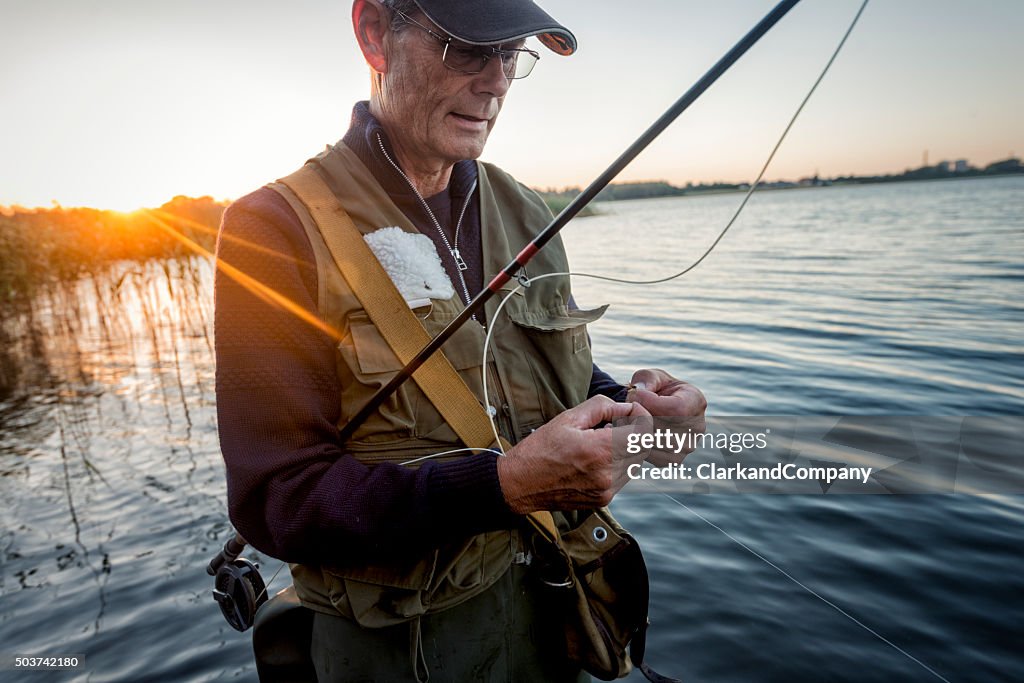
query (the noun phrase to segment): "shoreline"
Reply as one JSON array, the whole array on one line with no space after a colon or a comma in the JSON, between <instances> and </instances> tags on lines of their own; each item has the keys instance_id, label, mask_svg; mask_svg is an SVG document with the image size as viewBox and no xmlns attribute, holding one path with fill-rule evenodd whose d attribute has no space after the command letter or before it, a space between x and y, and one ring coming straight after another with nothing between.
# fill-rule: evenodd
<instances>
[{"instance_id":1,"label":"shoreline","mask_svg":"<svg viewBox=\"0 0 1024 683\"><path fill-rule=\"evenodd\" d=\"M1020 176L1024 177L1024 172L1007 172L1004 173L963 175L938 178L902 178L887 180L860 180L801 185L797 184L778 186L762 183L754 192L826 189L827 188L875 185L940 182L1001 178L1007 177ZM690 198L717 195L736 194L742 194L750 190L748 186L725 189L691 190L678 193L669 193L640 197L634 197L601 199L599 195L588 207L598 204L654 199L675 198Z\"/></svg>"}]
</instances>

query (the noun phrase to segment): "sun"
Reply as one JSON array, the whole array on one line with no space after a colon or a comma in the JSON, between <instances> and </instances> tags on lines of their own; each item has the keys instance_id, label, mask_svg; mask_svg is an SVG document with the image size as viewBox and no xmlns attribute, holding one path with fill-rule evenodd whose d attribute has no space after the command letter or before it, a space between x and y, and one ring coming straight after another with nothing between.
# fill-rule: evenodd
<instances>
[{"instance_id":1,"label":"sun","mask_svg":"<svg viewBox=\"0 0 1024 683\"><path fill-rule=\"evenodd\" d=\"M172 194L165 194L149 196L153 193L129 193L112 193L105 198L98 197L89 204L95 208L109 210L124 215L136 215L147 208L157 207L164 203Z\"/></svg>"}]
</instances>

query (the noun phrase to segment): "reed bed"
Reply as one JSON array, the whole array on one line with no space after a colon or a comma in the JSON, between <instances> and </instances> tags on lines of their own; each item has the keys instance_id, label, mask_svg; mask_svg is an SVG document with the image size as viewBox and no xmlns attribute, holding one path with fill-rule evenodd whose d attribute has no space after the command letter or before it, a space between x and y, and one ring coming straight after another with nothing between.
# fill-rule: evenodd
<instances>
[{"instance_id":1,"label":"reed bed","mask_svg":"<svg viewBox=\"0 0 1024 683\"><path fill-rule=\"evenodd\" d=\"M158 208L127 213L84 208L5 209L0 217L0 399L11 396L18 388L67 383L73 373L68 373L68 354L55 350L81 333L82 310L91 309L88 317L106 334L117 336L117 330L126 328L125 316L138 314L138 305L129 313L122 301L132 291L159 281L166 288L189 288L189 310L196 314L195 299L212 298L212 291L201 291L196 263L212 257L218 227L225 205L207 197L196 199L178 197ZM174 305L184 317L190 311ZM205 319L195 326L206 330ZM175 302L187 300L175 295Z\"/></svg>"}]
</instances>

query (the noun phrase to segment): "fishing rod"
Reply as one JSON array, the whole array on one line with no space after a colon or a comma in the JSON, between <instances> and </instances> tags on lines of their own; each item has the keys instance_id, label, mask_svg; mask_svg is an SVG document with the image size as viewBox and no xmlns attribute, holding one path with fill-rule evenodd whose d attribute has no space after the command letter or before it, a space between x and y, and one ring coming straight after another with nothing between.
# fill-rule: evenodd
<instances>
[{"instance_id":1,"label":"fishing rod","mask_svg":"<svg viewBox=\"0 0 1024 683\"><path fill-rule=\"evenodd\" d=\"M340 432L341 442L350 438L358 427L371 415L432 355L464 324L477 312L510 280L573 218L588 204L638 155L672 123L797 4L800 0L782 0L717 62L599 176L567 206L503 269L472 299L462 311L425 346L347 422Z\"/></svg>"}]
</instances>

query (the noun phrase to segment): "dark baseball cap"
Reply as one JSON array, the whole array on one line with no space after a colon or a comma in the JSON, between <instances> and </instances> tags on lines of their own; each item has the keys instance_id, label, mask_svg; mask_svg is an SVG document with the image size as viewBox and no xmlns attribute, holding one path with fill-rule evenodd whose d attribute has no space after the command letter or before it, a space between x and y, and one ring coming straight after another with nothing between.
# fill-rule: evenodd
<instances>
[{"instance_id":1,"label":"dark baseball cap","mask_svg":"<svg viewBox=\"0 0 1024 683\"><path fill-rule=\"evenodd\" d=\"M570 55L576 50L577 44L573 34L530 0L414 0L423 13L440 28L453 37L470 44L495 44L517 40L536 35L542 44L559 55Z\"/></svg>"}]
</instances>

